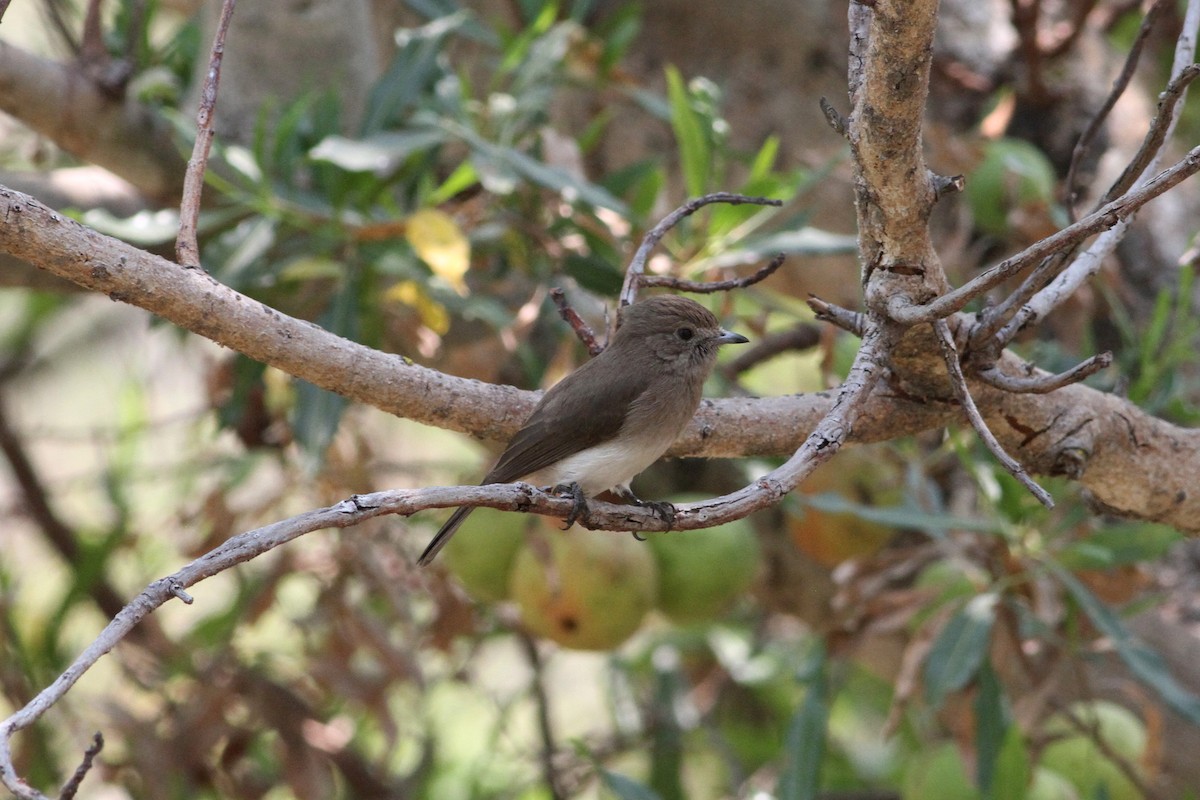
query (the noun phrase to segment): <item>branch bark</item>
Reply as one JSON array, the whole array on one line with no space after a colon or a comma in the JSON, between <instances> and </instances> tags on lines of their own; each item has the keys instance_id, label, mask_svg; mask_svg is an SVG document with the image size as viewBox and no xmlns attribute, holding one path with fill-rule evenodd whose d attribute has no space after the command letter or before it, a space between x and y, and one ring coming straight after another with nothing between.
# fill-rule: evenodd
<instances>
[{"instance_id":1,"label":"branch bark","mask_svg":"<svg viewBox=\"0 0 1200 800\"><path fill-rule=\"evenodd\" d=\"M89 229L52 211L32 197L0 187L0 250L81 286L149 311L181 327L321 387L395 415L481 438L503 440L511 437L537 400L538 393L453 377L415 364L401 356L372 350L270 308L219 283L202 271L190 270ZM1157 520L1188 532L1200 532L1200 498L1189 476L1200 473L1200 432L1183 429L1146 415L1129 402L1080 385L1037 396L1012 395L972 382L977 404L1003 445L1033 472L1072 475L1102 505L1132 517ZM835 401L829 392L804 395L706 400L669 455L712 457L778 456L794 453ZM883 441L951 424L958 418L946 386L921 396L922 389L890 373L861 410L854 427L853 442ZM999 366L1005 373L1025 378L1047 375L1039 370L1031 374L1017 357L1004 357ZM1164 457L1163 466L1151 465L1151 456Z\"/></svg>"},{"instance_id":2,"label":"branch bark","mask_svg":"<svg viewBox=\"0 0 1200 800\"><path fill-rule=\"evenodd\" d=\"M113 99L73 66L38 57L5 42L0 42L0 110L13 115L81 160L104 167L133 184L148 196L164 203L175 204L182 189L182 178L186 162L180 155L167 122L160 116L131 98Z\"/></svg>"}]
</instances>

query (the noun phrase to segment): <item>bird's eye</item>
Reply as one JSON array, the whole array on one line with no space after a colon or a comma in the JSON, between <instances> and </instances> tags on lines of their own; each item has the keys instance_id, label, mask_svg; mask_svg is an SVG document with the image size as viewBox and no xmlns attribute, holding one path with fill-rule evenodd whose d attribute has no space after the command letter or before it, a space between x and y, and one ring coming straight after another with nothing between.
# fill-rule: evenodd
<instances>
[{"instance_id":1,"label":"bird's eye","mask_svg":"<svg viewBox=\"0 0 1200 800\"><path fill-rule=\"evenodd\" d=\"M688 341L693 338L694 332L692 328L684 326L676 330L676 334L682 341Z\"/></svg>"}]
</instances>

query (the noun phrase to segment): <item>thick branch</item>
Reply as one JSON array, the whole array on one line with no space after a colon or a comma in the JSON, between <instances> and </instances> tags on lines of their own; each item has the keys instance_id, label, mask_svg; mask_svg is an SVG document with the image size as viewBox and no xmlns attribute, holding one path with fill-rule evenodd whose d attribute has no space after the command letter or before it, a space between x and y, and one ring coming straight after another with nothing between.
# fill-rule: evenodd
<instances>
[{"instance_id":1,"label":"thick branch","mask_svg":"<svg viewBox=\"0 0 1200 800\"><path fill-rule=\"evenodd\" d=\"M0 187L0 249L84 287L146 309L182 327L319 386L396 415L482 438L508 440L536 402L536 393L449 376L408 362L400 356L375 351L283 314L222 285L201 271L186 269L65 219L31 198ZM1071 430L1081 417L1100 419L1087 433L1107 437L1070 470L1098 500L1131 516L1157 519L1182 530L1200 532L1200 498L1192 498L1191 475L1200 474L1200 434L1151 418L1126 401L1079 385L1035 397L993 393L986 402L978 393L986 387L972 385L980 409L1005 447L1035 472L1064 472L1058 460L1075 440ZM706 400L670 454L714 457L793 454L835 402L829 392L779 397ZM954 423L952 407L877 391L856 417L854 442L882 441ZM1162 462L1170 468L1145 469L1142 441L1170 442ZM1188 494L1187 501L1165 509L1161 495ZM1011 440L1023 429L1039 432L1028 444ZM1122 419L1136 420L1136 435L1130 437ZM1014 357L1010 374L1028 374ZM1120 475L1116 485L1107 477Z\"/></svg>"},{"instance_id":2,"label":"thick branch","mask_svg":"<svg viewBox=\"0 0 1200 800\"><path fill-rule=\"evenodd\" d=\"M78 158L106 168L133 184L149 196L164 202L175 202L182 188L181 180L185 164L173 140L170 127L163 118L131 99L117 100L106 94L75 68L30 54L5 42L0 42L0 109L16 117Z\"/></svg>"}]
</instances>

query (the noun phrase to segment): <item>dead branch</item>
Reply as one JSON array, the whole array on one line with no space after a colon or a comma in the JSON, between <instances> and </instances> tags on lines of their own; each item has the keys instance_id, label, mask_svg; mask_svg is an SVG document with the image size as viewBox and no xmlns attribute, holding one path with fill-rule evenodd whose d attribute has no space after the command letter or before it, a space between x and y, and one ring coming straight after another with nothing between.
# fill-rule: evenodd
<instances>
[{"instance_id":1,"label":"dead branch","mask_svg":"<svg viewBox=\"0 0 1200 800\"><path fill-rule=\"evenodd\" d=\"M712 203L751 204L770 206L781 206L783 201L767 198L753 197L727 192L718 192L691 199L668 215L651 229L646 235L631 261L619 297L619 307L634 303L639 282L644 276L646 262L650 253L666 234L680 222L703 207Z\"/></svg>"},{"instance_id":2,"label":"dead branch","mask_svg":"<svg viewBox=\"0 0 1200 800\"><path fill-rule=\"evenodd\" d=\"M730 291L751 286L764 280L778 270L786 258L785 254L779 253L769 263L752 274L747 276L719 281L695 281L669 276L639 275L638 284L642 287L663 287L691 293L712 293Z\"/></svg>"}]
</instances>

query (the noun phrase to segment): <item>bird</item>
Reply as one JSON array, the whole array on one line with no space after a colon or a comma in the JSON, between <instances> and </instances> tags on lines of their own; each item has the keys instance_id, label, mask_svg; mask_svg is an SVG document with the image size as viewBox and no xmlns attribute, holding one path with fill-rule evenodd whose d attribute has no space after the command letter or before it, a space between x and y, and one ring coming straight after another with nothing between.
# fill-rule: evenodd
<instances>
[{"instance_id":1,"label":"bird","mask_svg":"<svg viewBox=\"0 0 1200 800\"><path fill-rule=\"evenodd\" d=\"M611 490L623 498L674 516L670 503L644 503L629 489L632 478L659 459L677 438L699 407L704 383L714 367L720 345L749 342L745 336L725 330L710 311L690 298L667 294L651 297L623 307L618 313L618 325L608 347L548 389L480 485L519 482L569 491L577 502L567 521L568 528L585 506L586 499ZM430 542L416 563L427 567L475 507L458 507Z\"/></svg>"}]
</instances>

